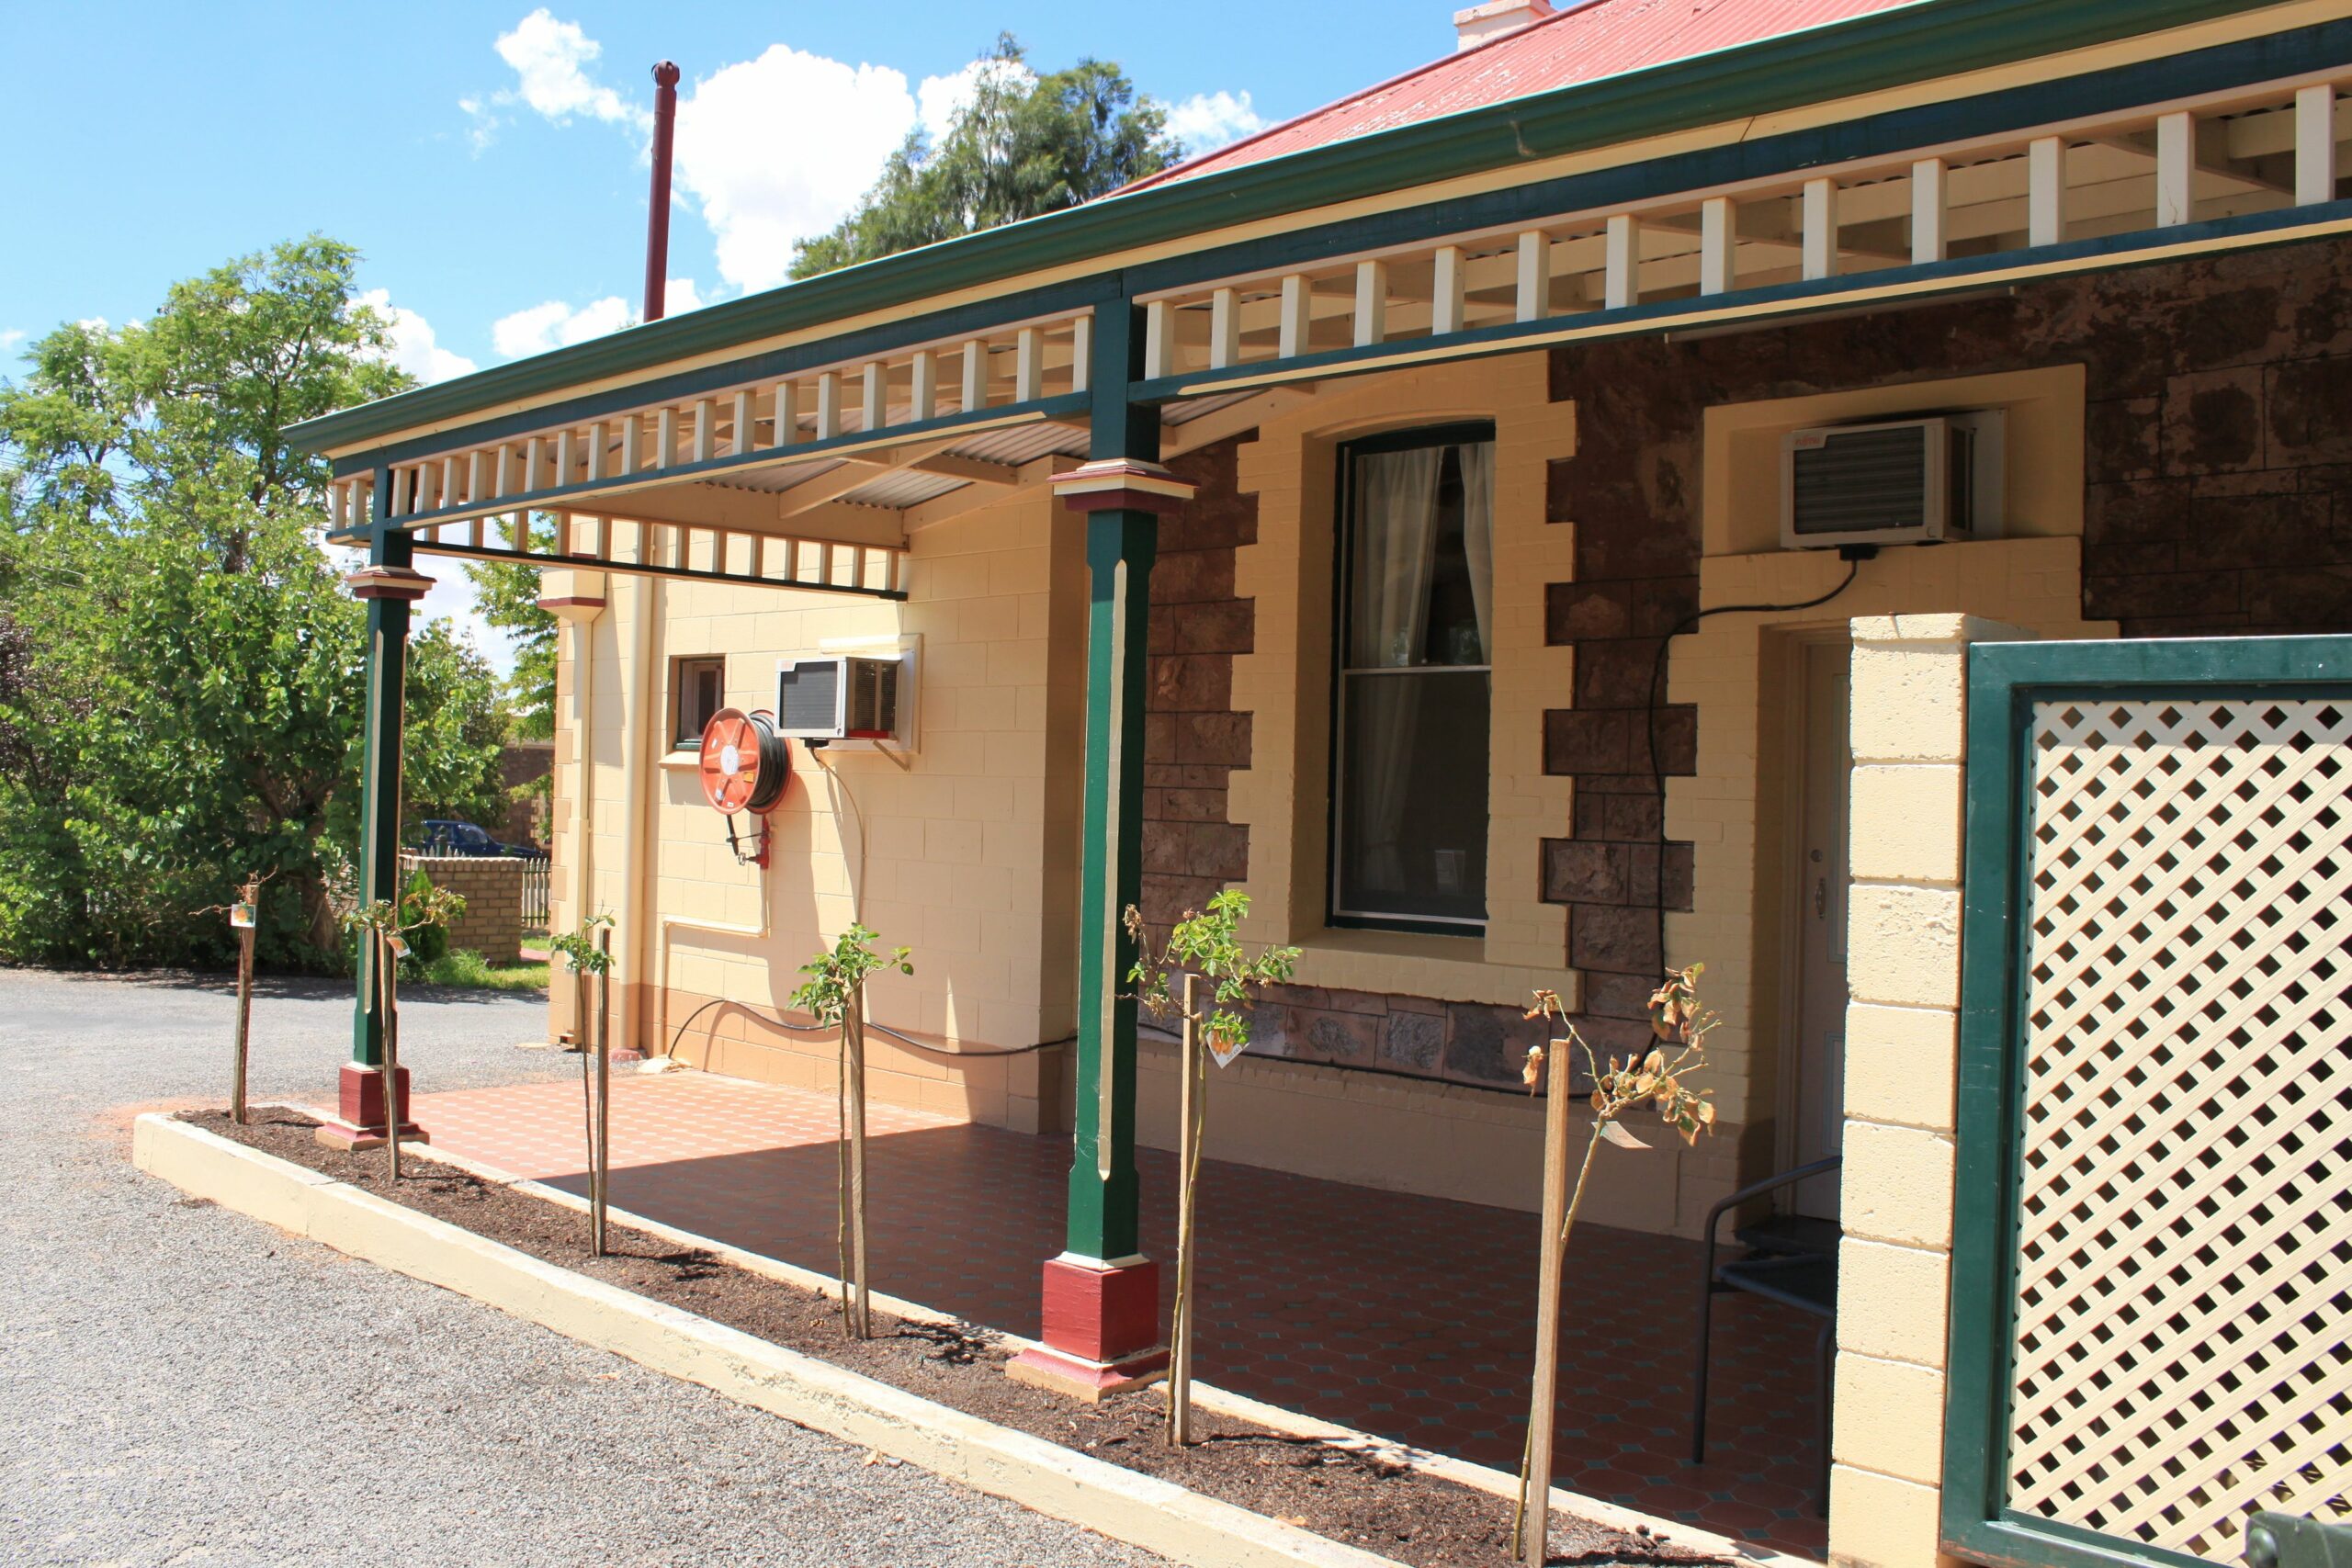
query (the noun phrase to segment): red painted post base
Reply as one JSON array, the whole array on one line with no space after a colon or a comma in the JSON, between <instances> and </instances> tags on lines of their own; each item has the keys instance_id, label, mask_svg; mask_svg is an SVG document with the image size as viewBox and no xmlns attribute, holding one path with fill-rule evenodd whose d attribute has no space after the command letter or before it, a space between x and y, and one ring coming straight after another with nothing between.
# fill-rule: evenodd
<instances>
[{"instance_id":1,"label":"red painted post base","mask_svg":"<svg viewBox=\"0 0 2352 1568\"><path fill-rule=\"evenodd\" d=\"M1141 1258L1117 1266L1066 1256L1046 1261L1043 1273L1043 1344L1022 1352L1009 1363L1008 1373L1016 1381L1091 1402L1158 1381L1165 1376L1170 1354L1159 1328L1158 1264Z\"/></svg>"},{"instance_id":2,"label":"red painted post base","mask_svg":"<svg viewBox=\"0 0 2352 1568\"><path fill-rule=\"evenodd\" d=\"M382 1147L387 1141L387 1109L383 1069L346 1063L341 1067L338 1114L322 1123L315 1132L316 1141L330 1147L346 1150L364 1150ZM429 1134L413 1121L403 1119L400 1131L403 1142L429 1142ZM410 1102L410 1072L404 1066L399 1072L398 1100L404 1111Z\"/></svg>"}]
</instances>

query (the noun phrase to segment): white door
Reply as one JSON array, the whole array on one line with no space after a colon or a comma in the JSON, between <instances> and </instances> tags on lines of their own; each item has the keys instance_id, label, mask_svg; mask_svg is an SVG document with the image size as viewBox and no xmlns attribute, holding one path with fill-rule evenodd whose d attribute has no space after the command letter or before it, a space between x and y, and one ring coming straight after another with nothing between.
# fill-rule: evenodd
<instances>
[{"instance_id":1,"label":"white door","mask_svg":"<svg viewBox=\"0 0 2352 1568\"><path fill-rule=\"evenodd\" d=\"M1847 991L1846 916L1849 772L1849 646L1843 642L1809 644L1802 649L1804 720L1800 786L1798 985L1794 1163L1807 1163L1839 1153L1842 1144L1844 1029ZM1839 1183L1835 1174L1802 1184L1792 1205L1799 1213L1832 1220L1838 1219Z\"/></svg>"}]
</instances>

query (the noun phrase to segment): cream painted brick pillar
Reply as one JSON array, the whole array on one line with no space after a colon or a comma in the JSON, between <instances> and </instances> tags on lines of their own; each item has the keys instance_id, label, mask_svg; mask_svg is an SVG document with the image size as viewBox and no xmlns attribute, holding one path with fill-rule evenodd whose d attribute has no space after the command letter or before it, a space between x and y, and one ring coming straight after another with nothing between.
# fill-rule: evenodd
<instances>
[{"instance_id":1,"label":"cream painted brick pillar","mask_svg":"<svg viewBox=\"0 0 2352 1568\"><path fill-rule=\"evenodd\" d=\"M1937 1562L1952 1223L1968 643L2018 638L2029 634L1973 616L1949 615L1856 617L1851 623L1850 885L1842 1222L1829 1546L1832 1562L1885 1568L1928 1568Z\"/></svg>"}]
</instances>

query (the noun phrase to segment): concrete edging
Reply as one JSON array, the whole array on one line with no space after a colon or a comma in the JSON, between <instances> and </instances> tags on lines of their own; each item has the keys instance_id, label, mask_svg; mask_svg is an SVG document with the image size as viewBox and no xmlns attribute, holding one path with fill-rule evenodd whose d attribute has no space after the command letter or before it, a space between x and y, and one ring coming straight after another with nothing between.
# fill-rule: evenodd
<instances>
[{"instance_id":1,"label":"concrete edging","mask_svg":"<svg viewBox=\"0 0 2352 1568\"><path fill-rule=\"evenodd\" d=\"M1388 1457L1412 1469L1514 1503L1520 1492L1517 1474L1351 1428L1204 1382L1195 1382L1193 1392L1197 1407L1258 1425L1267 1429ZM1709 1555L1767 1568L1823 1568L1815 1560L1714 1533L1683 1521L1668 1519L1555 1485L1550 1492L1553 1510L1630 1533L1644 1530ZM756 1253L616 1206L607 1210L610 1223L647 1233L684 1247L703 1248L739 1269L822 1294L839 1288L834 1277ZM584 1213L587 1199L543 1181L520 1177L447 1149L424 1144L413 1151L420 1157L444 1163L477 1177ZM875 1305L904 1321L946 1325L959 1321L951 1314L875 1289L871 1293ZM988 1329L1001 1347L1016 1353L1035 1343L1008 1330ZM324 1112L288 1103L286 1108L318 1117Z\"/></svg>"},{"instance_id":2,"label":"concrete edging","mask_svg":"<svg viewBox=\"0 0 2352 1568\"><path fill-rule=\"evenodd\" d=\"M953 1481L1182 1562L1208 1568L1373 1568L1394 1561L992 1423L662 1303L574 1273L275 1156L245 1147L163 1113L149 1111L133 1123L133 1158L137 1167L187 1191L346 1253L447 1289L763 1411L916 1465Z\"/></svg>"}]
</instances>

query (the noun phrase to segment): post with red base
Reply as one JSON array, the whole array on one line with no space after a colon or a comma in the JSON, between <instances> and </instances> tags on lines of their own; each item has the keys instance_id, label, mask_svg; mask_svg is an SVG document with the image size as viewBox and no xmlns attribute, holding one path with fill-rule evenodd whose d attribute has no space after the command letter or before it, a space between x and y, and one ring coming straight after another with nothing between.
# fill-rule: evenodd
<instances>
[{"instance_id":1,"label":"post with red base","mask_svg":"<svg viewBox=\"0 0 2352 1568\"><path fill-rule=\"evenodd\" d=\"M360 835L357 852L358 896L363 905L398 896L406 647L413 604L429 591L433 581L413 570L413 537L389 518L395 471L381 468L375 475L375 515L369 542L369 563L345 579L351 592L368 605L367 694ZM336 1115L317 1129L318 1141L338 1148L369 1148L383 1145L393 1107L386 1093L380 990L373 984L374 943L361 942L352 1060L341 1071ZM401 1068L396 1096L402 1142L427 1141L427 1132L404 1117L409 1104L407 1068Z\"/></svg>"},{"instance_id":2,"label":"post with red base","mask_svg":"<svg viewBox=\"0 0 2352 1568\"><path fill-rule=\"evenodd\" d=\"M1093 394L1091 461L1053 481L1065 503L1088 514L1090 613L1083 801L1076 1117L1065 1252L1043 1265L1043 1344L1016 1356L1009 1370L1015 1379L1092 1400L1164 1376L1170 1355L1159 1312L1159 1266L1141 1256L1135 1148L1136 1008L1124 980L1135 958L1121 917L1140 896L1148 582L1156 550L1158 516L1179 509L1193 489L1158 466L1158 412L1128 403L1127 389L1140 373L1140 314L1121 302L1096 312L1089 382Z\"/></svg>"}]
</instances>

